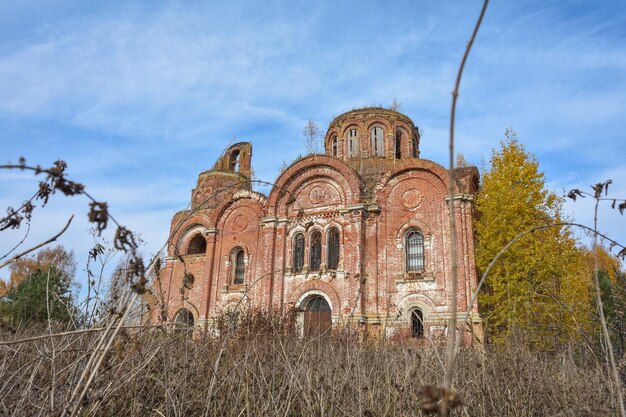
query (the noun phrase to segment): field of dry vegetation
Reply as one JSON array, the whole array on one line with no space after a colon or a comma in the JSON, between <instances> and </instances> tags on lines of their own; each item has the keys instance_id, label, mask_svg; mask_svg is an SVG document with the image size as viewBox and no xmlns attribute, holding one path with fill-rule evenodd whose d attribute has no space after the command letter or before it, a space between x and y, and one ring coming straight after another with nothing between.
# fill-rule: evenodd
<instances>
[{"instance_id":1,"label":"field of dry vegetation","mask_svg":"<svg viewBox=\"0 0 626 417\"><path fill-rule=\"evenodd\" d=\"M120 416L400 416L428 415L430 393L421 387L436 385L443 375L444 346L429 345L412 340L360 340L357 330L337 329L333 335L303 338L296 335L290 320L259 312L240 316L237 327L222 326L221 335L203 338L188 331L156 328L124 330L116 339L83 403L83 415ZM462 348L459 353L453 385L463 396L463 404L450 415L469 416L616 416L618 410L604 357L587 350L564 348L558 352L540 353L532 351L519 342L508 346ZM0 416L61 416L98 340L98 332L90 332L0 346ZM5 329L0 330L0 340L9 341L42 334L47 329Z\"/></svg>"}]
</instances>

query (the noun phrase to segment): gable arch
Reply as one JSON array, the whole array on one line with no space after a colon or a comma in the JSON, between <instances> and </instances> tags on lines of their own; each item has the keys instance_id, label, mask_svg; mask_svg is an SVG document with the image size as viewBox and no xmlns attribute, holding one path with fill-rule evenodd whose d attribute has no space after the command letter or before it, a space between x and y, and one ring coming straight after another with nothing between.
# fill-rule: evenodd
<instances>
[{"instance_id":1,"label":"gable arch","mask_svg":"<svg viewBox=\"0 0 626 417\"><path fill-rule=\"evenodd\" d=\"M346 200L342 203L347 205L360 203L361 197L361 183L359 175L350 167L336 158L324 155L311 155L295 162L280 175L268 199L267 206L267 213L271 216L285 215L287 207L294 198L299 188L314 177L325 177L339 186L341 195Z\"/></svg>"},{"instance_id":2,"label":"gable arch","mask_svg":"<svg viewBox=\"0 0 626 417\"><path fill-rule=\"evenodd\" d=\"M389 187L388 186L405 174L417 171L423 171L429 173L438 181L444 192L447 196L449 174L447 170L440 165L432 161L420 159L421 160L401 160L388 172L380 179L374 188L374 192L377 197L384 196ZM462 192L458 183L455 183L454 192L458 193Z\"/></svg>"},{"instance_id":3,"label":"gable arch","mask_svg":"<svg viewBox=\"0 0 626 417\"><path fill-rule=\"evenodd\" d=\"M253 209L258 218L262 218L265 214L265 206L267 202L267 198L262 194L249 191L243 191L233 195L230 199L221 202L211 213L210 218L211 224L215 227L217 227L227 213L235 209L239 206L245 205Z\"/></svg>"}]
</instances>

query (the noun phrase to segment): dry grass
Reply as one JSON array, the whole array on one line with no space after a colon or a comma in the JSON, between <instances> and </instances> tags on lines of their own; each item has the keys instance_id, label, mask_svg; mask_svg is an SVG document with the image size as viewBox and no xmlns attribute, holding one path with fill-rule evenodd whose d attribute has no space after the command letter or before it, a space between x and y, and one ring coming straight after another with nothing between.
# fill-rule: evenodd
<instances>
[{"instance_id":1,"label":"dry grass","mask_svg":"<svg viewBox=\"0 0 626 417\"><path fill-rule=\"evenodd\" d=\"M441 381L444 349L407 340L398 342L360 341L356 333L343 329L330 336L302 339L293 334L293 321L256 313L246 315L239 326L226 337L190 338L187 331L142 330L122 333L109 354L87 398L83 415L120 416L420 416L418 393L421 386ZM595 356L585 356L570 350L549 354L540 354L521 347L502 347L483 350L468 348L460 351L455 372L454 387L463 393L465 406L456 410L452 415L491 416L579 416L616 415L617 409L606 368ZM96 342L98 335L90 333L0 347L0 416L56 416L61 414ZM33 335L35 328L16 332L0 330L0 341ZM219 355L220 359L215 376L213 372Z\"/></svg>"}]
</instances>

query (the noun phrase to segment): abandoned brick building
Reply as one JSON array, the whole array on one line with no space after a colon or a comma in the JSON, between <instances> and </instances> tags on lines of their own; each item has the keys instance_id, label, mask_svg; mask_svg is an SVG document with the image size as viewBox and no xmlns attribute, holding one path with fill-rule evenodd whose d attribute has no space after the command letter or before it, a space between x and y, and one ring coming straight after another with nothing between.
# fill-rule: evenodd
<instances>
[{"instance_id":1,"label":"abandoned brick building","mask_svg":"<svg viewBox=\"0 0 626 417\"><path fill-rule=\"evenodd\" d=\"M247 307L298 308L303 330L326 329L335 323L353 322L373 333L390 335L400 332L417 337L437 337L445 334L450 316L451 276L449 249L451 238L457 239L459 274L458 297L459 318L464 317L477 281L474 259L473 217L473 196L478 186L478 170L474 167L456 169L456 193L448 195L448 171L441 166L420 156L420 133L410 118L396 111L380 108L365 108L347 112L332 120L324 139L325 154L313 154L297 160L280 174L268 196L252 191L250 180L252 148L249 143L238 143L229 147L210 170L201 173L192 195L191 210L178 212L171 222L171 239L165 264L160 273L162 290L170 318L205 330L215 316L232 308ZM458 235L450 236L447 203L454 199ZM470 315L475 323L481 321L474 308Z\"/></svg>"}]
</instances>

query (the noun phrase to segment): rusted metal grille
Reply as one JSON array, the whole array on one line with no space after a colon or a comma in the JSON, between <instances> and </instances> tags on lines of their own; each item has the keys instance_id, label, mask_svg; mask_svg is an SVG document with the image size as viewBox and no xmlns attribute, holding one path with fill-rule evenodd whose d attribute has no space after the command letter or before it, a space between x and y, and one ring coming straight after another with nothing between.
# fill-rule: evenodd
<instances>
[{"instance_id":1,"label":"rusted metal grille","mask_svg":"<svg viewBox=\"0 0 626 417\"><path fill-rule=\"evenodd\" d=\"M406 267L407 271L420 271L424 269L424 242L422 234L418 230L413 230L406 234Z\"/></svg>"},{"instance_id":2,"label":"rusted metal grille","mask_svg":"<svg viewBox=\"0 0 626 417\"><path fill-rule=\"evenodd\" d=\"M420 338L424 336L424 331L423 314L421 310L416 309L411 312L411 329L412 337Z\"/></svg>"}]
</instances>

